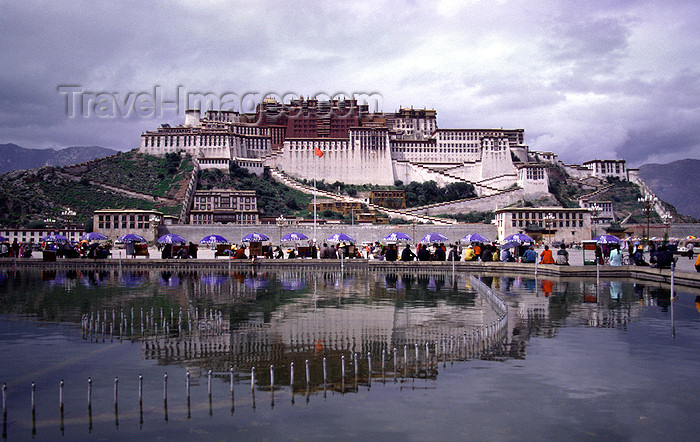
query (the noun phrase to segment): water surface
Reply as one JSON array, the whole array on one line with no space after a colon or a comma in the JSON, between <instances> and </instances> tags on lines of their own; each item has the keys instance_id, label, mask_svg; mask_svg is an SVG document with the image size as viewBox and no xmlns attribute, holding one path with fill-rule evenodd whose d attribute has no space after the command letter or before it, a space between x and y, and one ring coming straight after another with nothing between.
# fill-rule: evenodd
<instances>
[{"instance_id":1,"label":"water surface","mask_svg":"<svg viewBox=\"0 0 700 442\"><path fill-rule=\"evenodd\" d=\"M4 435L9 439L86 439L162 438L215 439L225 438L431 440L480 439L692 439L700 429L697 409L700 320L696 297L681 292L673 302L667 289L617 281L582 281L560 282L514 277L480 277L483 282L501 294L509 307L508 325L504 338L490 347L477 349L468 344L474 330L498 317L491 304L475 290L468 276L434 272L427 274L324 273L298 272L217 274L124 272L5 272L0 274L0 351L4 354L0 378L8 387ZM59 381L65 380L63 422L59 409ZM33 417L30 402L31 382L36 384L36 411ZM190 371L190 405L186 406L185 371ZM92 408L87 407L87 378L92 377ZM143 404L138 403L138 375L143 375ZM234 400L230 394L230 366L234 366ZM118 408L114 407L114 377L118 377ZM167 403L163 401L164 374L168 372ZM87 332L80 322L92 318L92 328ZM290 363L295 365L293 390L290 386ZM270 365L274 365L274 390L270 389ZM211 400L208 394L208 371L212 369ZM308 387L305 378L305 360L311 369ZM251 389L251 367L255 367L254 393ZM327 380L323 380L323 357L327 362ZM102 318L95 333L96 315Z\"/></svg>"}]
</instances>

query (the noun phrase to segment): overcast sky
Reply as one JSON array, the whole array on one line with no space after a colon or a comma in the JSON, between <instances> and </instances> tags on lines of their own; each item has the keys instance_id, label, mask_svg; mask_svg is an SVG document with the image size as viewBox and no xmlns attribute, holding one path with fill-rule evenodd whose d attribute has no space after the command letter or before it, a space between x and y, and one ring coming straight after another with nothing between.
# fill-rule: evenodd
<instances>
[{"instance_id":1,"label":"overcast sky","mask_svg":"<svg viewBox=\"0 0 700 442\"><path fill-rule=\"evenodd\" d=\"M154 116L126 111L110 117L102 101L100 116L67 116L67 94L59 92L59 86L76 86L75 91L116 94L127 99L141 93L152 95L159 86L164 100L174 101L178 85L184 93L207 92L222 94L270 93L299 95L377 93L382 111L395 111L399 106L437 109L440 128L524 128L530 149L555 152L568 164L595 158L625 158L631 166L700 156L700 1L629 1L425 1L391 2L275 1L229 2L225 1L97 2L62 2L0 1L0 142L34 148L97 145L123 150L138 147L140 133L163 123L179 124L183 119L174 107Z\"/></svg>"}]
</instances>

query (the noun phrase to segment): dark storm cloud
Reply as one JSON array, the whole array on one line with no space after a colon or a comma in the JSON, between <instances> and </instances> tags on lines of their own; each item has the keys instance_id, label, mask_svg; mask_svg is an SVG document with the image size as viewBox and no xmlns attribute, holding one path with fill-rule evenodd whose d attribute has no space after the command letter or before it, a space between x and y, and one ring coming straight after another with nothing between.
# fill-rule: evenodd
<instances>
[{"instance_id":1,"label":"dark storm cloud","mask_svg":"<svg viewBox=\"0 0 700 442\"><path fill-rule=\"evenodd\" d=\"M29 147L99 144L120 149L137 147L140 133L161 123L181 123L182 115L170 110L157 117L69 118L65 116L65 97L58 93L58 85L80 85L85 91L123 94L152 91L157 85L171 97L180 85L188 92L242 93L246 92L305 95L363 92L380 92L386 112L400 105L437 108L440 127L524 127L531 148L557 152L567 163L598 157L626 157L639 163L665 152L674 155L697 154L700 147L694 133L700 123L697 62L700 43L694 17L700 16L697 2L560 2L554 1L494 2L468 1L267 2L183 1L168 2L6 2L0 5L0 24L4 32L0 44L0 142L14 142Z\"/></svg>"}]
</instances>

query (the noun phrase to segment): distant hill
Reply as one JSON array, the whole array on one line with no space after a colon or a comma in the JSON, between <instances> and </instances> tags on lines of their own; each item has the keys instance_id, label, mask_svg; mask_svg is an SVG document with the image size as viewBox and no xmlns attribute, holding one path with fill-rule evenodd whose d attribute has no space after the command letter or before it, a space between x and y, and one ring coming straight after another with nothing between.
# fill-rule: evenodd
<instances>
[{"instance_id":1,"label":"distant hill","mask_svg":"<svg viewBox=\"0 0 700 442\"><path fill-rule=\"evenodd\" d=\"M137 209L157 209L167 214L178 215L181 208L180 201L187 187L194 165L189 156L182 158L178 155L159 157L139 154L133 150L93 162L88 165L60 167L47 166L25 170L18 170L0 174L0 226L29 226L47 218L62 219L62 211L69 208L77 213L72 220L90 225L94 211L98 209L126 208ZM156 202L153 197L159 197Z\"/></svg>"},{"instance_id":2,"label":"distant hill","mask_svg":"<svg viewBox=\"0 0 700 442\"><path fill-rule=\"evenodd\" d=\"M44 166L51 166L60 167L89 161L98 158L102 158L116 154L119 151L97 146L84 146L68 147L60 150L48 149L27 149L17 145L11 144L0 144L0 173L3 173L16 170L26 170Z\"/></svg>"},{"instance_id":3,"label":"distant hill","mask_svg":"<svg viewBox=\"0 0 700 442\"><path fill-rule=\"evenodd\" d=\"M685 159L666 164L650 164L642 165L639 169L640 176L659 198L675 206L679 213L689 215L700 219L700 183L698 170L700 170L700 160L694 159Z\"/></svg>"}]
</instances>

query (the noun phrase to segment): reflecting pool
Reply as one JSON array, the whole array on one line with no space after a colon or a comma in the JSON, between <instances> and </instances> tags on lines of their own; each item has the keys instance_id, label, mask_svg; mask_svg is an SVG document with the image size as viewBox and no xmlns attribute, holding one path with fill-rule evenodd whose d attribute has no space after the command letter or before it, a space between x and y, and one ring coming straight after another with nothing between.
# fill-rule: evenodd
<instances>
[{"instance_id":1,"label":"reflecting pool","mask_svg":"<svg viewBox=\"0 0 700 442\"><path fill-rule=\"evenodd\" d=\"M397 273L300 271L195 273L162 272L0 271L0 382L6 382L3 437L8 439L163 438L212 440L222 438L432 440L479 439L694 439L700 427L697 408L700 323L700 297L680 292L673 301L668 287L635 284L629 281L561 280L458 274L437 271ZM489 293L498 295L508 305L506 314Z\"/></svg>"}]
</instances>

